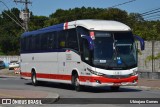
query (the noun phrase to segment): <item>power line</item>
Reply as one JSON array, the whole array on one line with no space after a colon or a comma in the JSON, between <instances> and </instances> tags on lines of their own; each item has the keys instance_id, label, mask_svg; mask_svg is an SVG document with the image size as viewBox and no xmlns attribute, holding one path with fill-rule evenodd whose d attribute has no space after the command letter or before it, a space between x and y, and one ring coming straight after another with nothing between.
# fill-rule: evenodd
<instances>
[{"instance_id":1,"label":"power line","mask_svg":"<svg viewBox=\"0 0 160 107\"><path fill-rule=\"evenodd\" d=\"M125 2L111 6L111 8L113 8L123 5L136 1L137 0L132 0ZM31 2L27 0L23 1L24 0L17 1L19 0L14 0L14 2L19 3L23 3L27 5L27 4L31 4ZM59 16L57 17L54 18L60 18L67 17L69 16ZM80 15L71 15L71 17L75 17L73 16L77 17ZM84 14L88 14L88 12L81 12ZM90 13L90 12L89 11L89 13Z\"/></svg>"},{"instance_id":2,"label":"power line","mask_svg":"<svg viewBox=\"0 0 160 107\"><path fill-rule=\"evenodd\" d=\"M125 2L115 5L114 5L109 8L113 8L123 5L136 1L137 0L131 0L126 2ZM54 18L63 18L67 17L68 18L70 16L59 16ZM90 14L92 12L81 12L84 14L88 14L89 13ZM70 15L71 17L75 17L73 16L77 17L80 15ZM93 11L93 13L94 13L94 12Z\"/></svg>"},{"instance_id":3,"label":"power line","mask_svg":"<svg viewBox=\"0 0 160 107\"><path fill-rule=\"evenodd\" d=\"M136 1L137 0L132 0L122 3L112 6L111 7L113 8L126 4Z\"/></svg>"},{"instance_id":4,"label":"power line","mask_svg":"<svg viewBox=\"0 0 160 107\"><path fill-rule=\"evenodd\" d=\"M145 15L145 14L153 12L160 9L160 8L157 8L143 13L141 13L141 15Z\"/></svg>"},{"instance_id":5,"label":"power line","mask_svg":"<svg viewBox=\"0 0 160 107\"><path fill-rule=\"evenodd\" d=\"M7 13L8 12L3 11L4 14L6 15L19 26L23 29L25 28L21 25L22 24L18 22ZM7 8L7 4L6 6L5 3L0 0L1 4L2 2ZM12 11L11 13L13 14ZM15 16L15 15L14 14L14 16Z\"/></svg>"},{"instance_id":6,"label":"power line","mask_svg":"<svg viewBox=\"0 0 160 107\"><path fill-rule=\"evenodd\" d=\"M156 11L151 13L149 13L141 16L146 16L151 15L157 13L159 13L160 11Z\"/></svg>"},{"instance_id":7,"label":"power line","mask_svg":"<svg viewBox=\"0 0 160 107\"><path fill-rule=\"evenodd\" d=\"M22 0L18 0L20 1L17 0L14 0L15 3L22 3L27 4L31 4L33 3L27 0L23 0L25 1Z\"/></svg>"},{"instance_id":8,"label":"power line","mask_svg":"<svg viewBox=\"0 0 160 107\"><path fill-rule=\"evenodd\" d=\"M4 2L0 0L0 1L3 5L7 7L8 11L10 11L10 12L16 19L20 25L22 24L16 16L11 12L9 8Z\"/></svg>"},{"instance_id":9,"label":"power line","mask_svg":"<svg viewBox=\"0 0 160 107\"><path fill-rule=\"evenodd\" d=\"M25 4L25 10L23 14L22 14L24 17L23 22L24 20L25 27L25 31L28 31L28 27L29 17L29 13L28 4L32 4L33 3L28 0L14 0L15 3L20 3Z\"/></svg>"},{"instance_id":10,"label":"power line","mask_svg":"<svg viewBox=\"0 0 160 107\"><path fill-rule=\"evenodd\" d=\"M157 13L160 13L160 7L158 8L156 8L145 12L140 14L145 20L152 19L154 19L158 16L160 16L160 14Z\"/></svg>"},{"instance_id":11,"label":"power line","mask_svg":"<svg viewBox=\"0 0 160 107\"><path fill-rule=\"evenodd\" d=\"M132 0L118 4L114 5L108 8L113 8L123 5L136 1L137 0ZM68 19L69 16L59 16L54 18L63 18L67 17ZM89 13L90 14L92 12L81 12L84 14L88 14ZM80 15L69 15L71 16L69 17L75 17L73 16L77 17ZM94 12L93 11L93 13L94 13Z\"/></svg>"},{"instance_id":12,"label":"power line","mask_svg":"<svg viewBox=\"0 0 160 107\"><path fill-rule=\"evenodd\" d=\"M148 18L145 19L147 20L156 20L154 19L160 20L160 16L156 16L158 17Z\"/></svg>"},{"instance_id":13,"label":"power line","mask_svg":"<svg viewBox=\"0 0 160 107\"><path fill-rule=\"evenodd\" d=\"M145 17L145 19L148 18L159 16L160 16L160 14L155 14L157 15L153 15L151 16Z\"/></svg>"},{"instance_id":14,"label":"power line","mask_svg":"<svg viewBox=\"0 0 160 107\"><path fill-rule=\"evenodd\" d=\"M3 12L10 18L18 25L23 29L25 30L25 28L14 19L8 14L9 13Z\"/></svg>"},{"instance_id":15,"label":"power line","mask_svg":"<svg viewBox=\"0 0 160 107\"><path fill-rule=\"evenodd\" d=\"M144 16L145 21L146 20L150 19L151 20L152 19L153 20L160 16L160 14L152 15L153 14L158 13L160 12L157 12ZM153 16L148 16L151 15ZM147 16L149 17L146 17Z\"/></svg>"}]
</instances>

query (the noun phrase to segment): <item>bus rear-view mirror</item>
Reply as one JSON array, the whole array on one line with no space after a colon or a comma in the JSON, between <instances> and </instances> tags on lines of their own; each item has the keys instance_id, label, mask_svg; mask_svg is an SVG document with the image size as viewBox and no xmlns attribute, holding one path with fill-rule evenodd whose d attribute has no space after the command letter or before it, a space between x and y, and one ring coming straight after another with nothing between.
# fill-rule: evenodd
<instances>
[{"instance_id":1,"label":"bus rear-view mirror","mask_svg":"<svg viewBox=\"0 0 160 107\"><path fill-rule=\"evenodd\" d=\"M92 38L90 36L82 35L80 36L88 41L88 44L89 48L88 46L89 50L93 50L94 46L94 44Z\"/></svg>"},{"instance_id":2,"label":"bus rear-view mirror","mask_svg":"<svg viewBox=\"0 0 160 107\"><path fill-rule=\"evenodd\" d=\"M140 46L141 50L144 50L145 48L145 42L144 41L140 36L134 35L134 38L140 42Z\"/></svg>"}]
</instances>

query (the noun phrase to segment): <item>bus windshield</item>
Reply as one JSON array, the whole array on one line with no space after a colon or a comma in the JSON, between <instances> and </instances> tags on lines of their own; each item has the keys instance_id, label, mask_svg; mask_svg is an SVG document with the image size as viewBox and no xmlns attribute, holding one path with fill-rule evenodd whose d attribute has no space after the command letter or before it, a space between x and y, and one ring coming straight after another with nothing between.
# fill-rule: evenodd
<instances>
[{"instance_id":1,"label":"bus windshield","mask_svg":"<svg viewBox=\"0 0 160 107\"><path fill-rule=\"evenodd\" d=\"M95 33L94 46L93 59L93 63L95 67L106 69L114 69L119 70L130 69L137 66L137 56L136 47L134 41L134 39L131 32L106 32L98 31L96 32Z\"/></svg>"}]
</instances>

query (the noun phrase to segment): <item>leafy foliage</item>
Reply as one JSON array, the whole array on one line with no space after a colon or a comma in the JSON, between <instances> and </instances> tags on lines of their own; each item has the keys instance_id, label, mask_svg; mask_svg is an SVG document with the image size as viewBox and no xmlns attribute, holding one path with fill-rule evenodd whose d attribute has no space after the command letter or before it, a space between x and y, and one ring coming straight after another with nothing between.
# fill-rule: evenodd
<instances>
[{"instance_id":1,"label":"leafy foliage","mask_svg":"<svg viewBox=\"0 0 160 107\"><path fill-rule=\"evenodd\" d=\"M160 54L159 52L156 56L152 56L152 55L146 57L145 61L145 65L147 65L147 61L148 62L152 60L156 60L160 59Z\"/></svg>"},{"instance_id":2,"label":"leafy foliage","mask_svg":"<svg viewBox=\"0 0 160 107\"><path fill-rule=\"evenodd\" d=\"M119 8L110 8L106 9L100 8L82 7L80 8L75 8L66 10L60 9L58 9L48 17L44 16L36 16L31 13L31 16L29 24L29 31L34 30L49 26L60 23L63 23L67 21L70 21L82 19L97 19L110 20L114 20L119 21L126 24L132 28L134 34L140 35L143 39L148 40L153 40L151 39L160 40L160 21L145 21L141 15L137 13L127 13L126 11L118 9ZM13 8L9 11L4 10L0 15L0 54L10 55L19 54L20 46L20 35L24 32L22 28L15 24L5 13L9 14L11 17L16 18L12 15L14 14L21 22L23 21L19 18L19 14L20 12L17 8ZM13 14L10 13L12 12Z\"/></svg>"}]
</instances>

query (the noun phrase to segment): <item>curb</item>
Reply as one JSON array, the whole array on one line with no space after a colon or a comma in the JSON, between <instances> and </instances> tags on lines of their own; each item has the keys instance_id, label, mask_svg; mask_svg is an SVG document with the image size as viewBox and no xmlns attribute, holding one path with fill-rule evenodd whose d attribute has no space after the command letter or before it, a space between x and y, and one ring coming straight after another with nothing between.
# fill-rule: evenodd
<instances>
[{"instance_id":1,"label":"curb","mask_svg":"<svg viewBox=\"0 0 160 107\"><path fill-rule=\"evenodd\" d=\"M137 89L149 90L153 90L151 89L156 90L160 90L160 87L154 87L142 86L124 86L124 88L128 88Z\"/></svg>"},{"instance_id":2,"label":"curb","mask_svg":"<svg viewBox=\"0 0 160 107\"><path fill-rule=\"evenodd\" d=\"M31 96L31 98L27 96L23 95L25 96L22 95L21 97L21 95L11 94L12 95L8 94L7 90L5 93L0 93L0 96L5 96L5 98L13 99L11 98L15 99L22 100L28 99L29 101L30 99L33 100L41 100L42 102L42 104L53 104L57 101L58 101L60 97L58 93L53 93L55 92L51 93L53 92L39 91L43 93L43 92L46 93L46 96L42 96L44 95L37 97L36 96L32 98ZM32 91L32 93L36 92L37 91ZM9 90L10 92L13 90ZM19 90L15 90L18 92ZM22 92L24 90L20 90ZM29 91L25 90L26 91L28 92ZM39 93L38 91L37 95Z\"/></svg>"},{"instance_id":3,"label":"curb","mask_svg":"<svg viewBox=\"0 0 160 107\"><path fill-rule=\"evenodd\" d=\"M2 78L6 78L4 77L9 78L20 77L20 76L16 75L18 76L6 75L0 75L0 79L2 76Z\"/></svg>"},{"instance_id":4,"label":"curb","mask_svg":"<svg viewBox=\"0 0 160 107\"><path fill-rule=\"evenodd\" d=\"M47 95L45 103L50 104L54 104L52 103L57 102L60 98L59 94L55 93L48 93L48 97ZM54 95L54 99L53 97Z\"/></svg>"}]
</instances>

